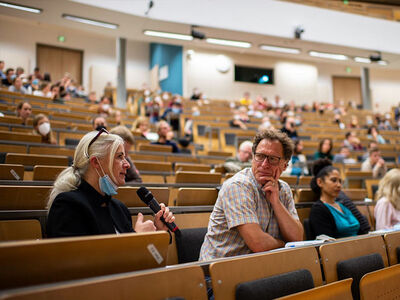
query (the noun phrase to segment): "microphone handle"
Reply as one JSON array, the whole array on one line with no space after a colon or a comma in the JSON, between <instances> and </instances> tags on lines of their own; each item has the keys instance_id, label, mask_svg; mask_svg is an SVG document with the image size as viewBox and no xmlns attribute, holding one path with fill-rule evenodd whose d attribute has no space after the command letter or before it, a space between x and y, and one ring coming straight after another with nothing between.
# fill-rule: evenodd
<instances>
[{"instance_id":1,"label":"microphone handle","mask_svg":"<svg viewBox=\"0 0 400 300\"><path fill-rule=\"evenodd\" d=\"M152 211L156 214L157 213L161 210L161 208L158 202L153 198L148 204L148 205ZM160 219L165 225L166 225L169 230L175 233L176 233L180 232L178 227L177 227L175 223L170 223L166 222L162 215Z\"/></svg>"}]
</instances>

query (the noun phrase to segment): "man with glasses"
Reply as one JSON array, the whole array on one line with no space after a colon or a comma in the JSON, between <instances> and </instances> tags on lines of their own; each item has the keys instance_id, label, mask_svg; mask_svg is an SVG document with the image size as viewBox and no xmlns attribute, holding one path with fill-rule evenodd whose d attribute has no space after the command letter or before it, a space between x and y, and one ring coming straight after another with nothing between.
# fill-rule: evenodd
<instances>
[{"instance_id":1,"label":"man with glasses","mask_svg":"<svg viewBox=\"0 0 400 300\"><path fill-rule=\"evenodd\" d=\"M207 260L216 258L246 254L270 250L284 246L286 242L302 240L303 234L303 228L300 222L296 211L292 194L289 185L283 181L279 180L280 175L286 168L293 151L293 144L286 134L273 130L265 130L257 133L254 139L252 151L253 155L252 166L237 173L223 184L209 221L208 230L203 243L200 254L200 260Z\"/></svg>"}]
</instances>

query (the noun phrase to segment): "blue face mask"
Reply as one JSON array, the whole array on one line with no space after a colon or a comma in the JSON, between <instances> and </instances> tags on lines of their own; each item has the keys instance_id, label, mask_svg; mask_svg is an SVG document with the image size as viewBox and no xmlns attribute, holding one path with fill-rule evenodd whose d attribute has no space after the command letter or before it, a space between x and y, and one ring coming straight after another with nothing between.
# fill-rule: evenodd
<instances>
[{"instance_id":1,"label":"blue face mask","mask_svg":"<svg viewBox=\"0 0 400 300\"><path fill-rule=\"evenodd\" d=\"M96 172L98 173L99 177L99 186L101 191L105 194L110 196L118 194L117 193L117 188L118 188L109 177L108 175L104 173L104 171L101 166L99 161L99 163L100 167L104 175L105 176L100 176L96 168Z\"/></svg>"},{"instance_id":2,"label":"blue face mask","mask_svg":"<svg viewBox=\"0 0 400 300\"><path fill-rule=\"evenodd\" d=\"M38 85L39 84L39 80L38 79L34 79L32 82L33 85Z\"/></svg>"},{"instance_id":3,"label":"blue face mask","mask_svg":"<svg viewBox=\"0 0 400 300\"><path fill-rule=\"evenodd\" d=\"M180 108L174 108L173 106L172 111L174 114L179 114L181 112Z\"/></svg>"}]
</instances>

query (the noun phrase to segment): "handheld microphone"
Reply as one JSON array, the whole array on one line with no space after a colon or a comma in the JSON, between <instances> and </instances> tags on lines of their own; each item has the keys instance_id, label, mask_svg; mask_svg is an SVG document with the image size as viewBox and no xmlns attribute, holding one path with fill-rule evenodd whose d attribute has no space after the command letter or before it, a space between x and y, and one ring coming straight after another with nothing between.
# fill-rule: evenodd
<instances>
[{"instance_id":1,"label":"handheld microphone","mask_svg":"<svg viewBox=\"0 0 400 300\"><path fill-rule=\"evenodd\" d=\"M148 189L144 187L140 187L137 191L137 194L142 201L156 214L157 212L161 210L161 208L159 204L152 194ZM161 221L168 227L168 229L176 234L180 234L180 231L178 227L174 222L170 223L166 222L163 217L160 217Z\"/></svg>"}]
</instances>

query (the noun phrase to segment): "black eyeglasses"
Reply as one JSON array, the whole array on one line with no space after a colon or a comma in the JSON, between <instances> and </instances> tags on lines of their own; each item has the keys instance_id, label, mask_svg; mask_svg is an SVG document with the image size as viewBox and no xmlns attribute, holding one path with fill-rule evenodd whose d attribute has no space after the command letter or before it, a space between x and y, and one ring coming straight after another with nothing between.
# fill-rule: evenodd
<instances>
[{"instance_id":1,"label":"black eyeglasses","mask_svg":"<svg viewBox=\"0 0 400 300\"><path fill-rule=\"evenodd\" d=\"M254 156L254 160L258 162L264 162L266 158L267 159L269 164L274 166L278 165L281 159L280 157L268 155L261 153L255 153Z\"/></svg>"},{"instance_id":2,"label":"black eyeglasses","mask_svg":"<svg viewBox=\"0 0 400 300\"><path fill-rule=\"evenodd\" d=\"M96 135L90 142L87 148L87 150L88 150L90 146L94 143L103 132L109 134L109 133L105 128L101 128Z\"/></svg>"}]
</instances>

